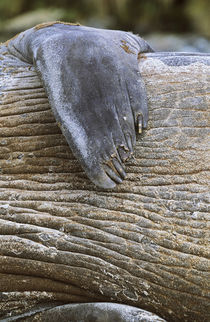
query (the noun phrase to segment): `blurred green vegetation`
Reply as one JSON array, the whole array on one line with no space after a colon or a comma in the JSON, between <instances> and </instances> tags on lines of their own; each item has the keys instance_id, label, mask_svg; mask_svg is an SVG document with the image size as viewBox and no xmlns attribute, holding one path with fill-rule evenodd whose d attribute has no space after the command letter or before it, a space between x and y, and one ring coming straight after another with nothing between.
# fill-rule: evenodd
<instances>
[{"instance_id":1,"label":"blurred green vegetation","mask_svg":"<svg viewBox=\"0 0 210 322\"><path fill-rule=\"evenodd\" d=\"M52 20L60 20L74 22L79 22L86 25L116 29L129 30L142 34L154 32L183 33L194 33L210 37L210 27L209 10L210 0L29 0L0 0L0 33L8 30L17 32L32 26L37 23Z\"/></svg>"}]
</instances>

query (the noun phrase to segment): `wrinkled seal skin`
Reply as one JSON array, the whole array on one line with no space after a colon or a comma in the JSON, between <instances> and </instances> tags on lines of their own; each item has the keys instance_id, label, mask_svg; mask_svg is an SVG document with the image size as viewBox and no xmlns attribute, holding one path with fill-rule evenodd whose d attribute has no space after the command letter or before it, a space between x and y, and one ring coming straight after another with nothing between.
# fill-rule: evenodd
<instances>
[{"instance_id":1,"label":"wrinkled seal skin","mask_svg":"<svg viewBox=\"0 0 210 322\"><path fill-rule=\"evenodd\" d=\"M100 187L105 188L113 188L125 178L124 162L132 155L136 140L135 125L141 133L141 127L146 128L148 119L148 113L146 93L138 68L138 54L153 51L151 47L141 38L130 33L119 31L98 29L76 25L58 23L49 24L27 30L8 42L8 50L20 59L35 65L36 69L42 80L56 119L71 149L80 162L90 180Z\"/></svg>"}]
</instances>

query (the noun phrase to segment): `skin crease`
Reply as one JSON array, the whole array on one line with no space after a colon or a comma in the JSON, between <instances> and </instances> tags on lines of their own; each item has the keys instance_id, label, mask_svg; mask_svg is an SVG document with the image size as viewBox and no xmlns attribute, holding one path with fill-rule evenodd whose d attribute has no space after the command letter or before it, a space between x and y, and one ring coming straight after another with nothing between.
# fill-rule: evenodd
<instances>
[{"instance_id":1,"label":"skin crease","mask_svg":"<svg viewBox=\"0 0 210 322\"><path fill-rule=\"evenodd\" d=\"M130 33L119 31L98 29L75 25L70 25L56 22L27 30L9 41L7 45L10 52L20 59L34 65L41 78L55 117L70 147L82 166L90 180L99 187L107 189L113 188L125 178L124 162L132 155L136 140L135 127L142 128L146 128L148 119L148 113L146 93L138 68L138 58L141 53L153 51L151 47L141 38Z\"/></svg>"}]
</instances>

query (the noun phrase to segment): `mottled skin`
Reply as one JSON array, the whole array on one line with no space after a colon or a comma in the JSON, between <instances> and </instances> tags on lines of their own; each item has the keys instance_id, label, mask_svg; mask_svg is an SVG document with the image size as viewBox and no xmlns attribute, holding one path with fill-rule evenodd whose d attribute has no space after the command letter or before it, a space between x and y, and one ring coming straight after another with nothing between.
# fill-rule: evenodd
<instances>
[{"instance_id":1,"label":"mottled skin","mask_svg":"<svg viewBox=\"0 0 210 322\"><path fill-rule=\"evenodd\" d=\"M49 99L50 104L56 119L73 152L80 162L90 180L100 187L105 188L113 188L125 178L124 162L128 159L133 152L136 140L135 126L140 131L147 126L148 116L146 93L138 68L138 58L141 53L152 51L151 47L141 38L130 33L120 31L97 29L83 26L62 24L58 23L45 25L27 30L8 42L8 48L11 53L23 60L35 65L40 76Z\"/></svg>"}]
</instances>

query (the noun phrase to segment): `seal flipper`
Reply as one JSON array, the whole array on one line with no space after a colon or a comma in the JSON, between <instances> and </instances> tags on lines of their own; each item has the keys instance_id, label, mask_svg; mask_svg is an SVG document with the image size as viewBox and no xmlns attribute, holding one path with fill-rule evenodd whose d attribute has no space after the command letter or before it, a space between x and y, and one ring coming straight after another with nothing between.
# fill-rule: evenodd
<instances>
[{"instance_id":1,"label":"seal flipper","mask_svg":"<svg viewBox=\"0 0 210 322\"><path fill-rule=\"evenodd\" d=\"M97 185L104 188L113 188L116 184L121 182L125 175L123 164L132 153L136 138L135 125L138 115L142 115L145 122L147 118L147 106L141 104L141 97L146 95L141 92L140 84L141 80L139 75L137 57L141 48L133 35L125 32L106 30L75 26L68 26L60 24L56 24L46 28L30 32L26 38L22 38L22 47L20 42L16 44L16 48L26 57L32 59L42 79L54 114L73 152L80 162L89 178ZM143 45L147 44L142 40Z\"/></svg>"}]
</instances>

